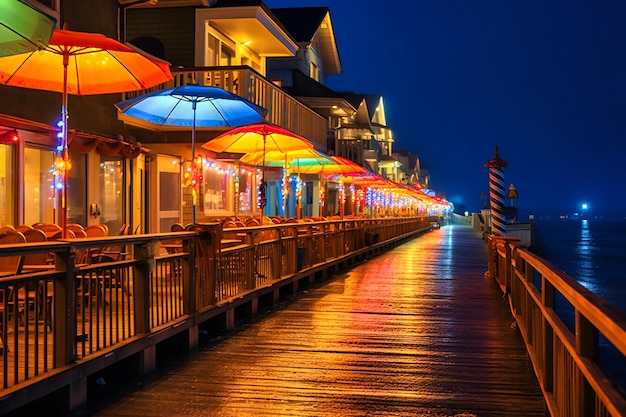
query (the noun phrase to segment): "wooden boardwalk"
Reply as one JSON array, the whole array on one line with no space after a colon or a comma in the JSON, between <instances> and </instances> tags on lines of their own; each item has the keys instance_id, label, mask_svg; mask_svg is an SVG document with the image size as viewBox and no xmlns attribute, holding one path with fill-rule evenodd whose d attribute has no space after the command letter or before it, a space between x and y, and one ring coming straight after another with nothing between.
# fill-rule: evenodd
<instances>
[{"instance_id":1,"label":"wooden boardwalk","mask_svg":"<svg viewBox=\"0 0 626 417\"><path fill-rule=\"evenodd\" d=\"M501 293L494 281L484 277L487 261L485 244L469 227L446 226L389 251L298 295L293 301L245 326L222 340L202 346L199 351L180 357L150 382L145 381L123 395L109 395L109 402L88 411L90 416L394 416L545 416L543 398L521 339Z\"/></svg>"}]
</instances>

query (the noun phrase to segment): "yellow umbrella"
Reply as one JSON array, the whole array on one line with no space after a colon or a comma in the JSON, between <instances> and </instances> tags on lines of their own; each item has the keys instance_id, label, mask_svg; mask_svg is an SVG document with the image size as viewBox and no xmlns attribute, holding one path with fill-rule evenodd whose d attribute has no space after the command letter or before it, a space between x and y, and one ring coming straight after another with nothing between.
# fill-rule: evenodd
<instances>
[{"instance_id":1,"label":"yellow umbrella","mask_svg":"<svg viewBox=\"0 0 626 417\"><path fill-rule=\"evenodd\" d=\"M216 137L202 145L202 147L217 153L221 153L226 152L230 153L253 154L264 154L271 151L277 151L282 153L309 148L313 148L313 143L306 139L284 128L265 122L246 125L232 129Z\"/></svg>"},{"instance_id":2,"label":"yellow umbrella","mask_svg":"<svg viewBox=\"0 0 626 417\"><path fill-rule=\"evenodd\" d=\"M266 153L272 151L283 153L309 148L312 149L314 145L310 141L284 128L265 122L238 127L228 131L216 137L202 145L203 148L218 153L235 153L252 155L260 153L262 155L263 167L265 167L265 161ZM265 207L266 199L265 190L266 186L265 179L265 169L263 169L263 178L260 186L261 202L261 208Z\"/></svg>"}]
</instances>

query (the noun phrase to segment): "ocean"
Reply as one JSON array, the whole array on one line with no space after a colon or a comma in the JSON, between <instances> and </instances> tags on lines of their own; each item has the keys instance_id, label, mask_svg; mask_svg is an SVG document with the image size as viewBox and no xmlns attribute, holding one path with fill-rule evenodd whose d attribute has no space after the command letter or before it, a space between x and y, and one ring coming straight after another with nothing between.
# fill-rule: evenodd
<instances>
[{"instance_id":1,"label":"ocean","mask_svg":"<svg viewBox=\"0 0 626 417\"><path fill-rule=\"evenodd\" d=\"M587 220L553 219L549 220L537 219L535 223L535 242L532 248L533 252L546 259L575 279L589 290L595 293L615 306L626 315L626 220Z\"/></svg>"},{"instance_id":2,"label":"ocean","mask_svg":"<svg viewBox=\"0 0 626 417\"><path fill-rule=\"evenodd\" d=\"M588 289L613 305L626 317L626 219L616 220L594 219L585 220L561 219L535 219L535 242L530 250L549 261ZM626 396L626 358L604 339L600 337L600 367L621 392ZM565 307L560 315L571 330L573 327L573 313Z\"/></svg>"}]
</instances>

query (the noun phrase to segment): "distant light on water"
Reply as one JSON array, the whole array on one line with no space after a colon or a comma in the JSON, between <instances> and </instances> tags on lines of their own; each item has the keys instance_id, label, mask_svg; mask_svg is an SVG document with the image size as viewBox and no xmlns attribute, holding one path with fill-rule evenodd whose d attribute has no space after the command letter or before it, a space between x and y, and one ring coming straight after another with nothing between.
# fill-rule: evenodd
<instances>
[{"instance_id":1,"label":"distant light on water","mask_svg":"<svg viewBox=\"0 0 626 417\"><path fill-rule=\"evenodd\" d=\"M580 239L577 245L576 251L578 262L576 273L574 274L576 279L589 290L597 294L602 291L597 284L597 273L598 267L596 264L597 253L598 249L592 235L588 220L585 219L581 221Z\"/></svg>"}]
</instances>

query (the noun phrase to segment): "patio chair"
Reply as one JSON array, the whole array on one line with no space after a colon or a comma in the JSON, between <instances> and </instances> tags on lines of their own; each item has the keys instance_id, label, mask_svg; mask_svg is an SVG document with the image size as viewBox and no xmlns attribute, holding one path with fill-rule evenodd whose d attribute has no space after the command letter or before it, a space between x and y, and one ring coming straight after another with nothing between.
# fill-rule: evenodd
<instances>
[{"instance_id":1,"label":"patio chair","mask_svg":"<svg viewBox=\"0 0 626 417\"><path fill-rule=\"evenodd\" d=\"M62 232L62 228L56 224L39 222L32 225L33 228L42 230L46 235L49 239L59 234L59 232Z\"/></svg>"},{"instance_id":2,"label":"patio chair","mask_svg":"<svg viewBox=\"0 0 626 417\"><path fill-rule=\"evenodd\" d=\"M23 287L20 287L17 292L17 301L19 318L21 323L24 323L24 318L26 309L34 309L34 306L38 306L39 310L34 312L37 319L41 319L48 328L52 329L52 312L53 292L52 283L41 281L36 283L32 282ZM43 271L54 268L54 265L50 263L50 253L46 252L42 252L24 256L24 264L22 268L22 272L34 272ZM46 242L47 240L45 233L41 230L37 229L26 230L23 234L27 243Z\"/></svg>"},{"instance_id":3,"label":"patio chair","mask_svg":"<svg viewBox=\"0 0 626 417\"><path fill-rule=\"evenodd\" d=\"M10 276L20 274L24 261L24 257L19 255L14 255L12 256L6 256L0 257L0 276ZM0 245L4 244L8 244L12 245L26 243L26 239L23 234L14 230L7 230L0 235Z\"/></svg>"},{"instance_id":4,"label":"patio chair","mask_svg":"<svg viewBox=\"0 0 626 417\"><path fill-rule=\"evenodd\" d=\"M5 339L6 325L8 318L8 312L11 311L11 306L14 305L8 293L4 290L0 290L0 337L4 350L8 352L8 346ZM0 257L0 277L5 276L13 276L20 273L23 265L24 260L23 256L16 255L14 256L8 256ZM0 236L0 245L7 244L12 245L25 243L26 240L23 234L13 229L6 229Z\"/></svg>"},{"instance_id":5,"label":"patio chair","mask_svg":"<svg viewBox=\"0 0 626 417\"><path fill-rule=\"evenodd\" d=\"M5 232L8 231L15 231L16 229L11 225L5 225L0 227L0 234Z\"/></svg>"},{"instance_id":6,"label":"patio chair","mask_svg":"<svg viewBox=\"0 0 626 417\"><path fill-rule=\"evenodd\" d=\"M31 229L33 229L33 227L29 225L25 224L22 224L18 226L17 225L16 230L23 233L25 231Z\"/></svg>"}]
</instances>

